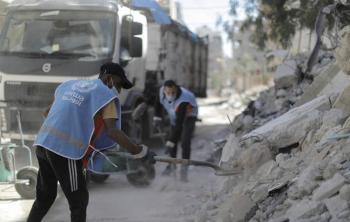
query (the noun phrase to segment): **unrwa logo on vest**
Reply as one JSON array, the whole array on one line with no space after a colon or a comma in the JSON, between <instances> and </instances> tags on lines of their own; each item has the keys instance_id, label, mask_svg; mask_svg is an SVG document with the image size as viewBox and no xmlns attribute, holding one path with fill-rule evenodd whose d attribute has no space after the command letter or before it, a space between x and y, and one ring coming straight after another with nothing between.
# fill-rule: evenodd
<instances>
[{"instance_id":1,"label":"unrwa logo on vest","mask_svg":"<svg viewBox=\"0 0 350 222\"><path fill-rule=\"evenodd\" d=\"M97 83L92 81L86 80L81 80L77 82L72 85L72 89L73 91L77 91L82 93L86 93L91 91L95 89L96 89L97 85Z\"/></svg>"}]
</instances>

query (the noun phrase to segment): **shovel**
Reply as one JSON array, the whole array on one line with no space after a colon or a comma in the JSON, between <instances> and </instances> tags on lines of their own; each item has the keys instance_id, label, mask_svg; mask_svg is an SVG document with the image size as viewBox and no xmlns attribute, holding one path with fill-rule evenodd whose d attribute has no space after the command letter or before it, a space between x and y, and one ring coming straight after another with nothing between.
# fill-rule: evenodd
<instances>
[{"instance_id":1,"label":"shovel","mask_svg":"<svg viewBox=\"0 0 350 222\"><path fill-rule=\"evenodd\" d=\"M201 161L188 159L180 159L167 157L161 156L154 156L154 158L157 162L161 162L175 164L180 164L198 166L209 167L215 170L215 175L220 176L228 176L235 175L241 173L241 169L224 169L217 165L213 163L205 161ZM104 153L111 156L112 156L116 155L131 159L133 159L132 155L129 154L129 153L117 151L118 152L112 151L111 151Z\"/></svg>"},{"instance_id":2,"label":"shovel","mask_svg":"<svg viewBox=\"0 0 350 222\"><path fill-rule=\"evenodd\" d=\"M159 156L155 156L154 159L158 162L162 162L174 164L180 164L198 166L209 167L215 170L215 175L220 176L229 176L238 174L242 171L238 169L224 169L217 165L213 163L205 161L201 161L188 159L180 159L167 157Z\"/></svg>"}]
</instances>

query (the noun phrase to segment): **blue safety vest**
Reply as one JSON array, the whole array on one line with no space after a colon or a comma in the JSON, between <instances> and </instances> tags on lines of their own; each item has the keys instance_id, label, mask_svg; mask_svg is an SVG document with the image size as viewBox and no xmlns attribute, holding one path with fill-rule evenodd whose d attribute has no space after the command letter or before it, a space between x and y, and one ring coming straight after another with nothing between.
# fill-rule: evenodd
<instances>
[{"instance_id":1,"label":"blue safety vest","mask_svg":"<svg viewBox=\"0 0 350 222\"><path fill-rule=\"evenodd\" d=\"M178 98L174 101L169 103L164 93L164 86L160 88L159 94L160 102L163 106L167 112L169 116L171 125L175 126L176 122L176 111L179 105L184 102L190 103L192 106L192 112L187 115L190 116L196 117L198 114L198 106L194 94L188 90L182 87L180 87L180 88L182 92L179 98Z\"/></svg>"},{"instance_id":2,"label":"blue safety vest","mask_svg":"<svg viewBox=\"0 0 350 222\"><path fill-rule=\"evenodd\" d=\"M99 137L95 140L94 146L96 150L92 152L88 160L88 166L87 168L88 170L97 174L108 174L112 172L108 171L110 172L105 172L104 169L106 165L111 165L109 162L110 160L106 158L107 157L103 154L102 154L104 150L111 148L119 148L115 142L109 138L105 129L104 127ZM116 122L117 124L117 129L121 129L121 107L119 99L119 95L118 92L115 92L117 96L116 102L117 112L118 118ZM112 168L113 171L117 171L120 169L113 167Z\"/></svg>"},{"instance_id":3,"label":"blue safety vest","mask_svg":"<svg viewBox=\"0 0 350 222\"><path fill-rule=\"evenodd\" d=\"M85 154L88 149L94 130L94 118L97 112L99 111L110 102L117 99L117 95L103 83L99 78L95 80L70 80L59 85L55 92L55 99L48 115L39 131L34 145L43 147L61 156L71 159L81 159Z\"/></svg>"},{"instance_id":4,"label":"blue safety vest","mask_svg":"<svg viewBox=\"0 0 350 222\"><path fill-rule=\"evenodd\" d=\"M117 145L115 141L109 138L108 134L107 136L107 132L104 127L101 133L94 143L94 147L98 150L103 150L115 147ZM117 111L117 115L116 126L117 129L121 129L121 116L122 110L121 112L121 107L119 99L119 93L116 91L113 92L117 95L116 96L115 103Z\"/></svg>"}]
</instances>

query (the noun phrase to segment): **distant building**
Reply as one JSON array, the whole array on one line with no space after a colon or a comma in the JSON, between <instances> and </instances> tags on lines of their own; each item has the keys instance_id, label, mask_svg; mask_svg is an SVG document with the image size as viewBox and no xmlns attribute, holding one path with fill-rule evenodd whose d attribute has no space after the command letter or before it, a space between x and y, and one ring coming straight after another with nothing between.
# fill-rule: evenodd
<instances>
[{"instance_id":1,"label":"distant building","mask_svg":"<svg viewBox=\"0 0 350 222\"><path fill-rule=\"evenodd\" d=\"M213 31L212 29L207 26L203 26L203 27L197 29L196 33L197 32L198 36L203 37L208 37L209 44L208 47L208 57L209 61L208 66L208 71L209 83L210 85L210 80L213 76L222 74L223 70L224 61L223 46L223 41L221 35L221 33L217 31Z\"/></svg>"},{"instance_id":2,"label":"distant building","mask_svg":"<svg viewBox=\"0 0 350 222\"><path fill-rule=\"evenodd\" d=\"M1 30L3 25L4 19L4 15L5 11L4 13L6 6L7 6L9 1L4 1L0 0L0 30Z\"/></svg>"},{"instance_id":3,"label":"distant building","mask_svg":"<svg viewBox=\"0 0 350 222\"><path fill-rule=\"evenodd\" d=\"M184 24L184 22L182 10L182 6L180 3L173 0L156 0L159 4L168 14L172 19L176 21L182 23L180 24Z\"/></svg>"}]
</instances>

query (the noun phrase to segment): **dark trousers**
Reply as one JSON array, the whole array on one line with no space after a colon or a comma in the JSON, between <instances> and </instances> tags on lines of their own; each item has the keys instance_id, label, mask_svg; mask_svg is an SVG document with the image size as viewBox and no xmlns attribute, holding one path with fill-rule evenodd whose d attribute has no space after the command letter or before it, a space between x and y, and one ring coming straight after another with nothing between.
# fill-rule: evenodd
<instances>
[{"instance_id":1,"label":"dark trousers","mask_svg":"<svg viewBox=\"0 0 350 222\"><path fill-rule=\"evenodd\" d=\"M68 201L71 215L71 222L86 222L86 210L88 203L89 196L86 184L86 181L81 160L72 160L58 155L48 150L37 146L36 153L39 165L39 171L36 192L36 198L29 215L27 222L40 222L46 214L56 199L57 193L57 183L58 181Z\"/></svg>"},{"instance_id":2,"label":"dark trousers","mask_svg":"<svg viewBox=\"0 0 350 222\"><path fill-rule=\"evenodd\" d=\"M181 136L181 140L182 154L182 158L185 159L190 159L191 155L191 140L194 132L196 119L195 117L187 117L184 121ZM176 158L177 154L177 144L175 144L175 148L171 150L170 155L172 158Z\"/></svg>"}]
</instances>

